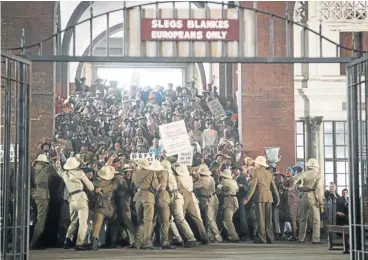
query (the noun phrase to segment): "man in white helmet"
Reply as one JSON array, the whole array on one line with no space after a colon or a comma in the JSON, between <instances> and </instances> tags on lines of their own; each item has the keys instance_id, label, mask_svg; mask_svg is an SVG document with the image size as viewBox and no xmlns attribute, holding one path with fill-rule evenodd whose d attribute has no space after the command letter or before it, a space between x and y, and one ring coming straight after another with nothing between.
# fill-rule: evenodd
<instances>
[{"instance_id":1,"label":"man in white helmet","mask_svg":"<svg viewBox=\"0 0 368 260\"><path fill-rule=\"evenodd\" d=\"M306 167L307 167L307 171L301 173L295 181L296 184L300 184L304 193L301 200L300 224L299 229L299 236L298 238L300 244L305 242L308 218L311 213L313 222L312 244L321 244L320 239L320 214L323 213L324 198L323 189L323 183L321 175L319 170L319 166L317 160L313 158L308 160Z\"/></svg>"}]
</instances>

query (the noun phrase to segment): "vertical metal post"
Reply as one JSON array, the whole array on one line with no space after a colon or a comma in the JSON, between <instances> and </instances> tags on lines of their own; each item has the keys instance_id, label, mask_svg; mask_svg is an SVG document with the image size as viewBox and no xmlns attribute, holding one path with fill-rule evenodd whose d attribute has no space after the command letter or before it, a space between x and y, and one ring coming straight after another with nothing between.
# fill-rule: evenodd
<instances>
[{"instance_id":1,"label":"vertical metal post","mask_svg":"<svg viewBox=\"0 0 368 260\"><path fill-rule=\"evenodd\" d=\"M274 55L274 23L273 16L271 13L270 18L270 48L269 52L271 57L275 56Z\"/></svg>"},{"instance_id":2,"label":"vertical metal post","mask_svg":"<svg viewBox=\"0 0 368 260\"><path fill-rule=\"evenodd\" d=\"M288 1L286 1L285 10L285 19L286 17L285 24L285 30L286 38L285 36L286 42L286 56L289 57L290 57L291 51L290 34L289 25L290 27L289 18L289 8Z\"/></svg>"},{"instance_id":3,"label":"vertical metal post","mask_svg":"<svg viewBox=\"0 0 368 260\"><path fill-rule=\"evenodd\" d=\"M322 21L320 21L319 28L319 45L320 57L324 56L323 55L323 51L322 40Z\"/></svg>"},{"instance_id":4,"label":"vertical metal post","mask_svg":"<svg viewBox=\"0 0 368 260\"><path fill-rule=\"evenodd\" d=\"M72 31L73 35L73 56L76 56L76 26L73 26L72 28L73 32Z\"/></svg>"},{"instance_id":5,"label":"vertical metal post","mask_svg":"<svg viewBox=\"0 0 368 260\"><path fill-rule=\"evenodd\" d=\"M359 230L358 225L360 221L359 216L359 186L359 157L358 150L359 152L358 141L359 132L358 129L358 95L356 86L357 78L357 69L355 65L347 68L348 72L348 100L349 108L348 112L349 140L349 172L352 174L349 174L350 195L349 212L350 220L352 224L350 227L350 235L351 259L356 259L354 256L354 251L358 249L356 244L359 244L358 238L360 240Z\"/></svg>"},{"instance_id":6,"label":"vertical metal post","mask_svg":"<svg viewBox=\"0 0 368 260\"><path fill-rule=\"evenodd\" d=\"M245 26L244 13L243 8L242 8L239 6L237 6L238 12L239 30L239 40L237 45L238 53L239 57L244 57L244 46L241 44L246 41L244 41L244 36Z\"/></svg>"},{"instance_id":7,"label":"vertical metal post","mask_svg":"<svg viewBox=\"0 0 368 260\"><path fill-rule=\"evenodd\" d=\"M123 43L122 56L127 56L128 52L129 54L128 43L129 39L128 32L128 13L126 5L126 1L124 1L123 8Z\"/></svg>"},{"instance_id":8,"label":"vertical metal post","mask_svg":"<svg viewBox=\"0 0 368 260\"><path fill-rule=\"evenodd\" d=\"M155 40L157 41L155 41L156 49L156 57L160 57L161 55L161 45L160 41ZM156 19L160 19L160 13L159 4L160 3L156 2L155 7L155 15Z\"/></svg>"},{"instance_id":9,"label":"vertical metal post","mask_svg":"<svg viewBox=\"0 0 368 260\"><path fill-rule=\"evenodd\" d=\"M211 47L211 43L210 41L206 41L205 44L205 53L206 57L209 57L211 55L210 52ZM208 2L204 2L205 14L205 19L209 19L211 18L210 14L210 10L208 6Z\"/></svg>"},{"instance_id":10,"label":"vertical metal post","mask_svg":"<svg viewBox=\"0 0 368 260\"><path fill-rule=\"evenodd\" d=\"M173 47L173 56L175 57L179 56L178 53L178 42L176 41L172 41ZM175 1L172 1L173 17L173 19L177 19L177 11Z\"/></svg>"},{"instance_id":11,"label":"vertical metal post","mask_svg":"<svg viewBox=\"0 0 368 260\"><path fill-rule=\"evenodd\" d=\"M12 71L10 61L6 56L5 64L6 86L5 84L4 95L4 145L3 168L3 174L4 172L3 181L3 189L4 213L4 222L3 235L3 246L4 250L3 253L4 259L7 259L8 249L8 243L9 245L8 237L9 229L7 223L8 218L9 214L10 182L10 175L9 177L10 169L10 147L11 125L11 79Z\"/></svg>"},{"instance_id":12,"label":"vertical metal post","mask_svg":"<svg viewBox=\"0 0 368 260\"><path fill-rule=\"evenodd\" d=\"M142 26L142 22L143 14L142 7L140 4L139 9L139 21L140 25L139 29L140 27L139 34L139 43L140 55L138 56L145 56L144 48L144 44L140 39L142 38L141 31Z\"/></svg>"},{"instance_id":13,"label":"vertical metal post","mask_svg":"<svg viewBox=\"0 0 368 260\"><path fill-rule=\"evenodd\" d=\"M193 55L193 41L189 41L189 57L192 57ZM188 1L189 6L188 11L189 13L188 18L191 19L192 19L192 5L191 1Z\"/></svg>"},{"instance_id":14,"label":"vertical metal post","mask_svg":"<svg viewBox=\"0 0 368 260\"><path fill-rule=\"evenodd\" d=\"M254 35L255 33L254 38L254 57L257 57L258 55L258 16L257 18L258 14L256 9L255 11L254 12L254 20L255 18L254 25ZM257 7L257 3L255 0L253 3L253 7L255 10Z\"/></svg>"},{"instance_id":15,"label":"vertical metal post","mask_svg":"<svg viewBox=\"0 0 368 260\"><path fill-rule=\"evenodd\" d=\"M90 5L90 16L89 21L90 29L89 48L89 56L93 56L93 3L91 0Z\"/></svg>"},{"instance_id":16,"label":"vertical metal post","mask_svg":"<svg viewBox=\"0 0 368 260\"><path fill-rule=\"evenodd\" d=\"M110 56L110 16L109 18L110 13L107 13L106 16L106 28L107 26L106 31L106 56Z\"/></svg>"},{"instance_id":17,"label":"vertical metal post","mask_svg":"<svg viewBox=\"0 0 368 260\"><path fill-rule=\"evenodd\" d=\"M221 44L221 57L228 56L227 53L227 43L229 42L225 41L222 41ZM221 14L221 19L227 19L227 13L226 11L224 2L222 0L221 9L222 7Z\"/></svg>"}]
</instances>

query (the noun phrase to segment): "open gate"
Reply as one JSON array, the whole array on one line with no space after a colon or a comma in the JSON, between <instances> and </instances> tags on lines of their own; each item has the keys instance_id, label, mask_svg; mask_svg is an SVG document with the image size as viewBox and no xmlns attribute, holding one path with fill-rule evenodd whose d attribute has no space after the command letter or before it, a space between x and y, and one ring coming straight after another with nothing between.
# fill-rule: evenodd
<instances>
[{"instance_id":1,"label":"open gate","mask_svg":"<svg viewBox=\"0 0 368 260\"><path fill-rule=\"evenodd\" d=\"M321 25L318 32L309 28L304 24L296 22L289 15L282 16L248 7L208 1L203 3L205 8L193 11L193 3L186 1L162 1L121 8L97 15L93 15L92 7L90 17L64 29L35 44L25 45L24 35L20 46L8 50L20 55L20 57L2 53L2 71L1 108L4 113L0 121L4 131L0 130L3 141L3 162L1 166L0 200L1 216L1 259L27 259L28 254L30 193L29 126L31 61L42 62L76 62L177 63L302 63L348 63L349 141L349 175L351 234L350 239L352 259L368 259L366 244L366 227L368 227L368 175L367 148L368 132L367 108L368 98L368 56L354 61L355 57L340 57L340 50L345 49L362 56L365 52L340 45L323 36ZM141 24L153 19L162 20L166 19L179 20L198 19L209 20L214 18L237 20L235 28L239 37L233 41L170 41L166 42L144 38ZM257 30L257 20L264 15L270 20L267 30L269 33L267 53L259 53L257 46L261 44ZM105 39L106 47L106 55L96 56L92 48L96 45L93 28L98 23L105 24L106 30L96 38ZM124 37L122 54L110 56L110 35L122 30ZM76 35L87 28L89 32L89 43L83 54L76 51L77 46ZM297 54L292 52L291 44L294 27L300 30L302 50ZM308 34L316 38L319 46L319 54L311 58L307 50ZM61 49L61 39L63 34L73 34L73 39L70 52L64 54ZM283 44L277 46L275 38L282 37L274 33L276 25L284 27ZM163 17L159 4L168 4L172 6L171 11ZM120 24L111 24L111 17L115 15L124 19ZM213 11L206 8L207 4L216 4L220 6L219 10ZM180 2L187 2L189 6L185 10L175 7ZM327 56L321 52L326 46L334 51ZM51 54L46 51L55 48L55 52ZM11 168L17 169L11 175ZM146 7L153 9L147 11Z\"/></svg>"},{"instance_id":2,"label":"open gate","mask_svg":"<svg viewBox=\"0 0 368 260\"><path fill-rule=\"evenodd\" d=\"M22 58L1 52L1 93L0 97L1 123L0 136L1 134L0 165L0 213L0 243L1 249L0 254L0 258L5 260L10 259L28 259L29 245L28 247L29 236L30 210L30 174L29 149L30 101L31 62Z\"/></svg>"}]
</instances>

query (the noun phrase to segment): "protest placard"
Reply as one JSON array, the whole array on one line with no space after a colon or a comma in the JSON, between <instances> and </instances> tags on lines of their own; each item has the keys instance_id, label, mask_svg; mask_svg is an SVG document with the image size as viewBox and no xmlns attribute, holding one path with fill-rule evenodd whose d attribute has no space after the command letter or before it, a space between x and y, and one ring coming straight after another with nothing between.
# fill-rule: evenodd
<instances>
[{"instance_id":1,"label":"protest placard","mask_svg":"<svg viewBox=\"0 0 368 260\"><path fill-rule=\"evenodd\" d=\"M208 107L213 115L214 115L216 119L220 118L226 115L226 113L223 107L217 97L216 99L215 99L211 101L207 102Z\"/></svg>"},{"instance_id":2,"label":"protest placard","mask_svg":"<svg viewBox=\"0 0 368 260\"><path fill-rule=\"evenodd\" d=\"M193 160L193 151L192 149L186 152L182 152L178 154L178 158L177 162L180 164L183 164L188 166L192 166Z\"/></svg>"},{"instance_id":3,"label":"protest placard","mask_svg":"<svg viewBox=\"0 0 368 260\"><path fill-rule=\"evenodd\" d=\"M138 161L140 159L146 159L150 162L152 162L154 159L154 154L152 153L131 153L130 156L130 160L134 161Z\"/></svg>"},{"instance_id":4,"label":"protest placard","mask_svg":"<svg viewBox=\"0 0 368 260\"><path fill-rule=\"evenodd\" d=\"M179 154L183 151L188 151L193 148L191 147L187 131L184 120L177 121L159 126L160 135L162 139L163 146L168 156L170 156Z\"/></svg>"}]
</instances>

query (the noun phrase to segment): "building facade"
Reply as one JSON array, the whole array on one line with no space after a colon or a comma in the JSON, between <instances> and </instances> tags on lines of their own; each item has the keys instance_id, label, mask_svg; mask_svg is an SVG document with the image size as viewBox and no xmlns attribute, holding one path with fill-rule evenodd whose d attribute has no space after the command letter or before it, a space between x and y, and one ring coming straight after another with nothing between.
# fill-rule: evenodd
<instances>
[{"instance_id":1,"label":"building facade","mask_svg":"<svg viewBox=\"0 0 368 260\"><path fill-rule=\"evenodd\" d=\"M318 157L325 179L326 189L330 182L335 182L339 193L348 186L348 136L347 113L347 89L346 66L342 64L294 64L294 71L296 136L296 157L298 162L304 162L314 156ZM305 25L340 45L361 50L367 50L368 12L366 1L298 1L295 6L294 20ZM324 45L320 48L318 36L305 34L302 29L294 27L294 53L299 54L305 50L310 57L329 56L334 52L341 56L355 56L360 55L349 50ZM306 46L302 46L306 38Z\"/></svg>"}]
</instances>

